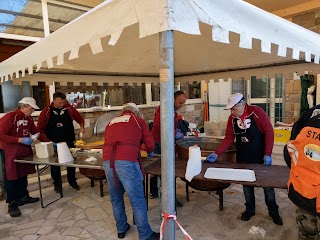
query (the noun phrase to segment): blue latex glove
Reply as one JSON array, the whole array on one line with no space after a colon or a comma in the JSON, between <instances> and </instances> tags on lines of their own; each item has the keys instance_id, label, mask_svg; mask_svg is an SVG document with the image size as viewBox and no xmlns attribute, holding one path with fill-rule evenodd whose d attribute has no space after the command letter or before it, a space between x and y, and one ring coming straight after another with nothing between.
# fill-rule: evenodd
<instances>
[{"instance_id":1,"label":"blue latex glove","mask_svg":"<svg viewBox=\"0 0 320 240\"><path fill-rule=\"evenodd\" d=\"M264 165L266 166L270 166L272 163L272 157L270 156L264 156L263 161L264 159Z\"/></svg>"},{"instance_id":2,"label":"blue latex glove","mask_svg":"<svg viewBox=\"0 0 320 240\"><path fill-rule=\"evenodd\" d=\"M177 129L177 132L175 136L175 139L183 139L184 137L184 135L182 134L180 129Z\"/></svg>"},{"instance_id":3,"label":"blue latex glove","mask_svg":"<svg viewBox=\"0 0 320 240\"><path fill-rule=\"evenodd\" d=\"M33 143L33 139L30 137L23 137L22 140L22 144L27 145L31 145Z\"/></svg>"},{"instance_id":4,"label":"blue latex glove","mask_svg":"<svg viewBox=\"0 0 320 240\"><path fill-rule=\"evenodd\" d=\"M154 157L154 152L150 152L152 153L149 153L147 157L152 157L150 158Z\"/></svg>"},{"instance_id":5,"label":"blue latex glove","mask_svg":"<svg viewBox=\"0 0 320 240\"><path fill-rule=\"evenodd\" d=\"M217 161L218 157L215 153L211 153L208 157L207 155L206 162L208 162L215 163L213 162Z\"/></svg>"}]
</instances>

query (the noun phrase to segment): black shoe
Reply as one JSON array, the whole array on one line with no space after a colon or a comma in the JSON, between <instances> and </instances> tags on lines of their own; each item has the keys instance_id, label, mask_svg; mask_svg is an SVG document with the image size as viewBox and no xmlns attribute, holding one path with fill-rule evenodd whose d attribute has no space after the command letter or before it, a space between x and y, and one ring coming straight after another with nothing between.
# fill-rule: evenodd
<instances>
[{"instance_id":1,"label":"black shoe","mask_svg":"<svg viewBox=\"0 0 320 240\"><path fill-rule=\"evenodd\" d=\"M118 238L121 239L125 238L126 233L130 228L130 226L127 222L127 227L125 231L122 233L118 233Z\"/></svg>"},{"instance_id":2,"label":"black shoe","mask_svg":"<svg viewBox=\"0 0 320 240\"><path fill-rule=\"evenodd\" d=\"M18 200L17 204L18 206L22 206L26 204L38 202L39 200L39 198L38 197L34 198L29 196L26 196L24 197L19 200Z\"/></svg>"},{"instance_id":3,"label":"black shoe","mask_svg":"<svg viewBox=\"0 0 320 240\"><path fill-rule=\"evenodd\" d=\"M62 186L60 185L54 185L54 191L57 193L61 193L62 191Z\"/></svg>"},{"instance_id":4,"label":"black shoe","mask_svg":"<svg viewBox=\"0 0 320 240\"><path fill-rule=\"evenodd\" d=\"M283 224L282 218L281 217L278 212L274 212L276 213L269 213L269 216L271 216L273 220L273 222L277 225L278 225L282 226Z\"/></svg>"},{"instance_id":5,"label":"black shoe","mask_svg":"<svg viewBox=\"0 0 320 240\"><path fill-rule=\"evenodd\" d=\"M69 185L73 188L73 189L77 191L81 189L80 188L76 182Z\"/></svg>"},{"instance_id":6,"label":"black shoe","mask_svg":"<svg viewBox=\"0 0 320 240\"><path fill-rule=\"evenodd\" d=\"M21 216L21 213L19 209L17 204L15 203L9 203L8 208L8 213L9 213L11 217L17 217Z\"/></svg>"},{"instance_id":7,"label":"black shoe","mask_svg":"<svg viewBox=\"0 0 320 240\"><path fill-rule=\"evenodd\" d=\"M251 218L251 217L255 215L255 213L252 213L246 210L246 211L242 213L241 218L241 220L245 221L249 221Z\"/></svg>"},{"instance_id":8,"label":"black shoe","mask_svg":"<svg viewBox=\"0 0 320 240\"><path fill-rule=\"evenodd\" d=\"M154 194L150 193L149 196L150 199L153 199L158 198L158 194Z\"/></svg>"},{"instance_id":9,"label":"black shoe","mask_svg":"<svg viewBox=\"0 0 320 240\"><path fill-rule=\"evenodd\" d=\"M146 240L159 240L160 238L160 233L152 232L152 233L148 239Z\"/></svg>"},{"instance_id":10,"label":"black shoe","mask_svg":"<svg viewBox=\"0 0 320 240\"><path fill-rule=\"evenodd\" d=\"M180 201L176 200L176 207L179 208L183 206L183 205Z\"/></svg>"}]
</instances>

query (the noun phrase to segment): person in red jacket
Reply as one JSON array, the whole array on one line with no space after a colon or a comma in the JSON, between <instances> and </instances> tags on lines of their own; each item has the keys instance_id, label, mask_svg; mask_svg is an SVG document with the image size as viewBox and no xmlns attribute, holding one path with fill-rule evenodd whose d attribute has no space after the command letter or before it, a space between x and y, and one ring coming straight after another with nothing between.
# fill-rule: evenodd
<instances>
[{"instance_id":1,"label":"person in red jacket","mask_svg":"<svg viewBox=\"0 0 320 240\"><path fill-rule=\"evenodd\" d=\"M154 152L154 141L148 127L147 123L143 120L136 104L132 103L128 103L124 105L122 114L109 122L106 128L104 136L105 140L103 148L103 164L105 169L112 206L118 234L118 238L124 238L130 226L127 222L127 217L125 212L124 197L124 192L127 192L133 211L135 221L139 235L139 239L144 240L154 240L159 239L159 234L152 231L148 221L147 208L144 196L143 179L144 179L143 168L139 161L140 157L140 150L141 144L144 144L148 153Z\"/></svg>"},{"instance_id":2,"label":"person in red jacket","mask_svg":"<svg viewBox=\"0 0 320 240\"><path fill-rule=\"evenodd\" d=\"M215 162L219 156L232 145L236 137L236 161L241 162L263 164L267 166L271 165L272 161L272 156L271 158L274 140L274 132L270 121L267 115L262 108L246 104L244 97L240 92L229 96L225 110L231 110L231 114L228 119L225 138L217 149L207 157L206 161L211 162ZM264 187L265 201L268 208L269 214L273 219L273 222L278 225L284 225L278 211L278 206L275 199L275 192L273 188L268 187ZM246 209L241 216L241 220L246 221L250 220L255 214L255 204L254 187L243 185L243 189L246 202Z\"/></svg>"},{"instance_id":3,"label":"person in red jacket","mask_svg":"<svg viewBox=\"0 0 320 240\"><path fill-rule=\"evenodd\" d=\"M32 156L33 152L31 146L35 137L31 138L31 134L37 134L39 132L35 125L31 116L35 109L39 109L35 100L31 97L26 97L19 101L19 106L17 110L5 114L0 120L0 148L5 170L5 176L4 184L7 194L8 212L12 218L22 216L18 206L39 201L39 198L34 198L30 197L27 188L28 184L27 175L30 174L35 173L35 169L33 165L27 164L15 163L14 159L22 158Z\"/></svg>"},{"instance_id":4,"label":"person in red jacket","mask_svg":"<svg viewBox=\"0 0 320 240\"><path fill-rule=\"evenodd\" d=\"M65 93L57 92L53 94L53 102L48 106L43 109L39 116L37 126L40 132L53 142L54 147L56 150L56 144L60 142L66 142L69 148L74 148L75 132L73 124L74 119L80 126L80 134L83 134L85 130L84 127L84 120L78 111L67 102ZM51 175L53 179L54 183L54 189L56 193L61 193L62 189L61 172L59 166L51 166ZM76 190L80 189L76 181L75 172L75 167L67 167L67 176L68 182L71 187Z\"/></svg>"},{"instance_id":5,"label":"person in red jacket","mask_svg":"<svg viewBox=\"0 0 320 240\"><path fill-rule=\"evenodd\" d=\"M177 111L185 104L186 100L186 96L184 92L182 91L176 91L174 94L174 119L175 139L181 139L184 137L180 130L176 127L178 127L178 116ZM161 154L161 136L160 115L160 105L155 112L153 124L151 132L154 140L155 142L155 153L157 154ZM157 176L151 176L150 181L150 196L149 194L150 199L153 199L158 197ZM177 206L181 208L182 205L178 200L177 202Z\"/></svg>"}]
</instances>

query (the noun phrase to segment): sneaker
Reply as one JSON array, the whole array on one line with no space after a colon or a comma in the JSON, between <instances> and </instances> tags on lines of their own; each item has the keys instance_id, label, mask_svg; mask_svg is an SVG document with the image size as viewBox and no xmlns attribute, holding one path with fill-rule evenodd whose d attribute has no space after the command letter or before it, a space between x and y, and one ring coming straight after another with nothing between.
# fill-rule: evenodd
<instances>
[{"instance_id":1,"label":"sneaker","mask_svg":"<svg viewBox=\"0 0 320 240\"><path fill-rule=\"evenodd\" d=\"M246 211L242 213L241 218L241 220L245 221L249 221L251 218L251 217L255 215L255 213L252 213L246 210Z\"/></svg>"},{"instance_id":2,"label":"sneaker","mask_svg":"<svg viewBox=\"0 0 320 240\"><path fill-rule=\"evenodd\" d=\"M62 186L60 185L54 185L54 191L57 193L61 193L62 191Z\"/></svg>"},{"instance_id":3,"label":"sneaker","mask_svg":"<svg viewBox=\"0 0 320 240\"><path fill-rule=\"evenodd\" d=\"M160 238L160 233L152 232L152 233L148 239L146 240L159 240Z\"/></svg>"},{"instance_id":4,"label":"sneaker","mask_svg":"<svg viewBox=\"0 0 320 240\"><path fill-rule=\"evenodd\" d=\"M80 188L76 182L72 184L69 185L73 188L73 189L77 191L81 189Z\"/></svg>"},{"instance_id":5,"label":"sneaker","mask_svg":"<svg viewBox=\"0 0 320 240\"><path fill-rule=\"evenodd\" d=\"M273 220L273 222L277 225L278 225L282 226L283 224L282 218L281 217L278 212L274 212L276 213L269 213L269 216L271 216Z\"/></svg>"},{"instance_id":6,"label":"sneaker","mask_svg":"<svg viewBox=\"0 0 320 240\"><path fill-rule=\"evenodd\" d=\"M159 193L155 194L150 193L149 196L150 199L153 199L158 198L158 194Z\"/></svg>"},{"instance_id":7,"label":"sneaker","mask_svg":"<svg viewBox=\"0 0 320 240\"><path fill-rule=\"evenodd\" d=\"M183 205L180 201L176 200L176 207L179 208L183 206Z\"/></svg>"},{"instance_id":8,"label":"sneaker","mask_svg":"<svg viewBox=\"0 0 320 240\"><path fill-rule=\"evenodd\" d=\"M22 206L26 204L38 202L39 200L39 198L38 197L34 198L27 195L25 196L19 200L18 200L17 204L18 206Z\"/></svg>"},{"instance_id":9,"label":"sneaker","mask_svg":"<svg viewBox=\"0 0 320 240\"><path fill-rule=\"evenodd\" d=\"M130 227L130 226L127 222L127 226L126 230L122 233L118 233L118 238L121 239L125 238L126 232L129 231Z\"/></svg>"},{"instance_id":10,"label":"sneaker","mask_svg":"<svg viewBox=\"0 0 320 240\"><path fill-rule=\"evenodd\" d=\"M8 213L9 213L11 217L17 217L21 216L21 213L19 209L17 204L15 203L9 203L8 206Z\"/></svg>"}]
</instances>

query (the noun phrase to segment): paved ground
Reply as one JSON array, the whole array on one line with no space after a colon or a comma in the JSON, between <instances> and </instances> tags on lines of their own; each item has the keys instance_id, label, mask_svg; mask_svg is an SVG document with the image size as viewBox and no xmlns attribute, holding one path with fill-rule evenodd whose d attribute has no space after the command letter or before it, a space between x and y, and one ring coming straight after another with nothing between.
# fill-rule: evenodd
<instances>
[{"instance_id":1,"label":"paved ground","mask_svg":"<svg viewBox=\"0 0 320 240\"><path fill-rule=\"evenodd\" d=\"M44 209L38 203L21 206L22 216L18 218L11 218L7 212L7 205L4 201L0 202L0 239L11 240L42 240L57 239L61 240L94 239L117 239L117 234L107 187L105 186L105 196L100 198L98 184L94 188L90 188L90 181L86 178L78 179L81 191L73 191L68 184L64 184L64 197ZM233 185L224 191L224 211L219 211L217 196L214 192L207 192L195 191L190 194L190 202L185 201L185 185L180 179L177 183L178 188L177 192L178 199L185 205L178 209L178 220L194 240L198 239L207 240L229 240L266 239L293 240L298 239L297 227L294 218L294 206L287 197L286 190L276 190L278 204L280 208L280 213L284 221L284 226L276 226L267 213L262 189L256 188L257 205L256 214L249 222L240 221L240 216L244 209L244 199L241 185ZM160 223L158 200L154 199L149 201L149 221L153 230L159 231ZM129 222L132 226L125 239L132 240L137 240L137 230L132 224L132 210L126 197L127 211ZM44 197L47 202L58 197L51 186L44 190ZM258 234L250 234L249 229L253 226L259 226L266 230L265 238ZM181 232L177 227L176 239L185 239ZM32 191L31 196L38 196L38 191Z\"/></svg>"}]
</instances>

